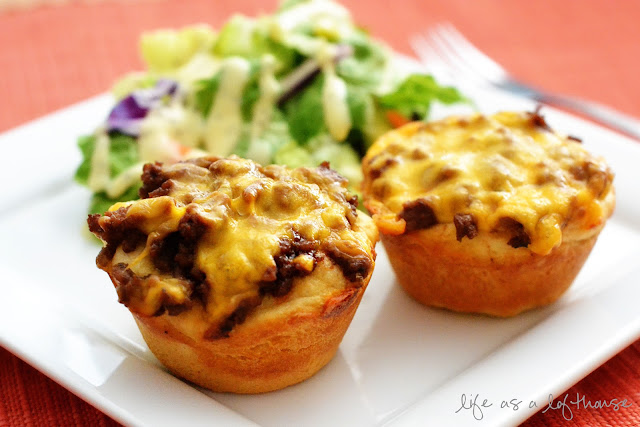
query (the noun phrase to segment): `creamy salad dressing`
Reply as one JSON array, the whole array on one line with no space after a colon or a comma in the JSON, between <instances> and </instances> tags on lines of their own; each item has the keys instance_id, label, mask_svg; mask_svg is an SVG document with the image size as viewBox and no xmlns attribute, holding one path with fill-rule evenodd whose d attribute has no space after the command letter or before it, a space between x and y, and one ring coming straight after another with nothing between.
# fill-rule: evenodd
<instances>
[{"instance_id":1,"label":"creamy salad dressing","mask_svg":"<svg viewBox=\"0 0 640 427\"><path fill-rule=\"evenodd\" d=\"M248 61L239 57L232 57L223 62L221 69L221 80L212 108L205 125L205 148L212 155L226 156L235 146L241 134L243 122L241 108L242 95L250 74L250 65Z\"/></svg>"},{"instance_id":2,"label":"creamy salad dressing","mask_svg":"<svg viewBox=\"0 0 640 427\"><path fill-rule=\"evenodd\" d=\"M307 25L318 22L324 21L328 18L331 22L344 21L351 23L351 16L348 10L340 4L321 0L313 0L293 7L277 15L275 19L276 23L281 31L286 32L290 32L300 26Z\"/></svg>"},{"instance_id":3,"label":"creamy salad dressing","mask_svg":"<svg viewBox=\"0 0 640 427\"><path fill-rule=\"evenodd\" d=\"M276 63L275 58L269 54L265 54L261 60L261 65L259 85L260 91L260 96L254 105L252 121L250 125L250 144L246 156L260 163L265 164L271 163L273 152L270 143L261 139L261 137L270 125L275 105L281 92L281 86L275 77Z\"/></svg>"},{"instance_id":4,"label":"creamy salad dressing","mask_svg":"<svg viewBox=\"0 0 640 427\"><path fill-rule=\"evenodd\" d=\"M105 191L110 198L118 197L137 182L145 162L154 161L176 161L182 157L181 146L196 147L203 138L207 151L211 154L225 156L232 152L237 143L243 128L243 122L240 102L249 78L250 62L238 57L232 57L222 62L221 67L222 74L220 84L214 99L211 112L204 124L196 113L189 111L178 101L152 110L143 121L138 139L138 152L141 162L131 167L111 181L108 160L109 140L105 132L100 135L94 152L89 186L94 192ZM334 65L335 47L323 42L315 47L314 57L320 64L325 77L322 94L322 104L325 123L332 137L341 142L347 137L352 125L347 100L346 83L336 74ZM254 107L252 121L250 125L250 143L247 156L263 163L269 163L273 153L270 144L260 141L260 137L269 126L275 105L281 92L281 86L275 76L276 62L272 54L262 56L259 82L260 96Z\"/></svg>"},{"instance_id":5,"label":"creamy salad dressing","mask_svg":"<svg viewBox=\"0 0 640 427\"><path fill-rule=\"evenodd\" d=\"M127 169L116 177L108 182L105 191L110 198L117 198L127 191L132 186L139 182L140 177L143 171L144 162L140 162Z\"/></svg>"},{"instance_id":6,"label":"creamy salad dressing","mask_svg":"<svg viewBox=\"0 0 640 427\"><path fill-rule=\"evenodd\" d=\"M108 186L110 177L109 153L110 145L110 141L108 135L103 131L97 133L95 146L91 160L91 167L87 185L92 192L96 193L104 190Z\"/></svg>"},{"instance_id":7,"label":"creamy salad dressing","mask_svg":"<svg viewBox=\"0 0 640 427\"><path fill-rule=\"evenodd\" d=\"M353 27L353 22L349 11L341 5L333 2L321 0L313 0L295 6L275 16L270 23L270 34L274 39L278 40L291 47L295 48L306 55L312 57L327 44L325 39L310 35L300 29L312 28L312 33L323 36L330 40L339 40L351 32Z\"/></svg>"},{"instance_id":8,"label":"creamy salad dressing","mask_svg":"<svg viewBox=\"0 0 640 427\"><path fill-rule=\"evenodd\" d=\"M176 161L184 157L185 151L192 151L197 154L204 155L204 151L196 150L185 150L183 146L192 147L197 146L202 135L202 121L198 116L182 107L179 102L174 102L168 105L152 110L142 122L139 136L137 140L137 148L140 161L122 172L111 180L111 174L109 160L110 140L106 131L99 132L96 137L96 144L91 160L91 167L88 183L89 188L94 192L104 191L110 199L119 197L138 182L145 163L155 161L165 162L170 161Z\"/></svg>"},{"instance_id":9,"label":"creamy salad dressing","mask_svg":"<svg viewBox=\"0 0 640 427\"><path fill-rule=\"evenodd\" d=\"M306 55L311 57L325 44L324 40L320 40L306 35L298 34L291 34L283 33L278 29L273 31L274 39L278 40L287 45L296 49Z\"/></svg>"},{"instance_id":10,"label":"creamy salad dressing","mask_svg":"<svg viewBox=\"0 0 640 427\"><path fill-rule=\"evenodd\" d=\"M144 163L151 161L174 161L186 156L180 146L197 147L203 140L207 154L226 156L232 152L240 138L244 126L241 109L241 100L250 76L250 63L241 57L231 57L221 61L213 60L211 56L199 52L175 73L178 82L190 84L218 72L222 73L209 116L204 120L193 111L188 111L180 101L175 101L150 111L143 121L140 135L137 139L140 161L111 181L108 161L109 137L103 132L99 138L93 155L89 186L94 192L105 191L109 197L118 197L137 182ZM342 27L352 25L349 11L337 3L315 0L294 7L280 14L271 21L271 30L286 44L294 46L317 61L324 76L321 100L325 124L331 136L337 141L344 141L351 130L352 124L347 98L347 85L336 73L334 61L337 47L324 39L292 33L293 29L311 23L326 32L335 32L338 37ZM283 88L275 76L277 62L271 54L264 54L261 59L259 83L260 95L254 106L252 122L248 125L250 142L246 156L263 163L270 163L273 153L270 143L259 139L270 125L273 111ZM192 155L206 154L199 150L192 150Z\"/></svg>"},{"instance_id":11,"label":"creamy salad dressing","mask_svg":"<svg viewBox=\"0 0 640 427\"><path fill-rule=\"evenodd\" d=\"M315 53L315 57L321 67L324 77L324 81L322 91L322 98L323 114L325 122L331 136L336 140L340 142L345 140L352 126L351 117L347 100L347 89L345 81L337 75L335 69L335 60L337 47L329 44L325 42Z\"/></svg>"},{"instance_id":12,"label":"creamy salad dressing","mask_svg":"<svg viewBox=\"0 0 640 427\"><path fill-rule=\"evenodd\" d=\"M344 141L348 135L352 125L351 118L347 101L347 89L346 84L343 79L336 75L334 65L328 61L323 67L324 77L324 81L322 93L322 103L325 123L332 137L338 141Z\"/></svg>"},{"instance_id":13,"label":"creamy salad dressing","mask_svg":"<svg viewBox=\"0 0 640 427\"><path fill-rule=\"evenodd\" d=\"M181 155L180 146L174 141L180 141L181 145L192 147L197 145L201 137L201 130L202 124L200 118L190 118L188 113L178 102L170 106L161 107L151 111L143 121L138 139L138 153L141 160L146 161L158 161L162 162L179 159Z\"/></svg>"},{"instance_id":14,"label":"creamy salad dressing","mask_svg":"<svg viewBox=\"0 0 640 427\"><path fill-rule=\"evenodd\" d=\"M200 52L194 55L190 60L177 71L175 77L178 82L183 85L189 85L199 80L206 79L215 74L220 69L220 61L208 53Z\"/></svg>"},{"instance_id":15,"label":"creamy salad dressing","mask_svg":"<svg viewBox=\"0 0 640 427\"><path fill-rule=\"evenodd\" d=\"M94 192L91 210L104 210L105 193L115 200L140 183L137 177L141 163L155 161L170 162L200 155L226 156L236 153L264 164L283 163L292 167L317 164L326 160L357 187L362 178L359 152L390 127L384 110L397 108L392 100L386 105L376 102L374 97L392 94L399 86L398 74L389 59L391 55L384 45L371 39L355 25L349 12L345 7L331 0L309 0L289 6L285 4L273 14L253 19L236 15L217 32L208 27L188 27L179 31L165 30L144 34L141 40L141 53L148 70L125 77L116 87L120 101L140 90L169 90L146 109L144 118L125 103L116 106L133 125L142 124L132 137L136 141L137 156L128 156L117 169L125 171L112 177L112 157L120 156L119 147L110 148L109 135L101 128L94 133L92 156L85 156L76 178ZM259 67L257 95L253 89L254 67L257 60ZM110 131L130 133L130 129L113 125L107 120ZM242 106L255 100L249 118L245 117ZM439 96L429 93L422 96L427 104ZM371 55L356 55L356 49L370 50ZM312 81L319 71L322 87ZM215 87L203 86L199 82L212 80ZM347 140L354 129L356 138ZM314 140L324 141L319 148ZM359 87L360 78L365 86Z\"/></svg>"},{"instance_id":16,"label":"creamy salad dressing","mask_svg":"<svg viewBox=\"0 0 640 427\"><path fill-rule=\"evenodd\" d=\"M272 55L268 54L263 56L261 62L260 79L259 83L260 93L260 97L254 106L252 123L251 124L251 139L254 140L259 137L270 124L275 104L281 91L281 87L274 75L276 64L275 59Z\"/></svg>"}]
</instances>

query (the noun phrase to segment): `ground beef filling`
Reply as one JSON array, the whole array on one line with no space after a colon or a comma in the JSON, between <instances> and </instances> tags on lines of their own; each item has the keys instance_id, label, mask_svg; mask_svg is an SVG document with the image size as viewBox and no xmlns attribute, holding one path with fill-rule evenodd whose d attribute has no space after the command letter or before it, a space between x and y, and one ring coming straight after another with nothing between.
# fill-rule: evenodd
<instances>
[{"instance_id":1,"label":"ground beef filling","mask_svg":"<svg viewBox=\"0 0 640 427\"><path fill-rule=\"evenodd\" d=\"M101 214L95 214L89 215L87 222L91 232L105 242L106 246L101 250L97 258L96 262L99 268L105 269L111 261L118 247L121 246L124 252L129 253L136 249L137 246L145 241L148 236L138 229L140 221L144 218L135 216L127 216L128 205L115 211L109 211L104 214L105 220L100 223Z\"/></svg>"},{"instance_id":2,"label":"ground beef filling","mask_svg":"<svg viewBox=\"0 0 640 427\"><path fill-rule=\"evenodd\" d=\"M529 115L532 125L533 125L542 129L549 132L553 132L553 129L549 126L544 117L540 113L541 107L539 104L534 111L529 113Z\"/></svg>"},{"instance_id":3,"label":"ground beef filling","mask_svg":"<svg viewBox=\"0 0 640 427\"><path fill-rule=\"evenodd\" d=\"M321 257L318 251L319 243L307 240L294 231L293 238L283 237L279 243L279 252L273 258L276 265L264 272L263 279L258 284L260 294L242 300L229 316L219 324L209 329L205 335L207 339L227 338L234 327L244 322L249 314L260 305L265 296L281 297L285 296L292 290L294 278L308 276L313 270ZM300 262L300 256L306 257L307 263Z\"/></svg>"},{"instance_id":4,"label":"ground beef filling","mask_svg":"<svg viewBox=\"0 0 640 427\"><path fill-rule=\"evenodd\" d=\"M276 265L264 272L263 279L259 284L259 296L248 298L242 301L230 315L218 325L210 329L205 336L209 339L218 339L228 337L234 327L244 322L249 314L261 304L263 298L267 296L284 297L293 289L294 279L307 276L312 273L315 267L325 254L342 270L344 275L352 284L354 288L362 286L363 281L370 273L373 266L369 256L353 242L347 241L338 241L326 243L321 247L319 242L307 240L294 231L293 238L285 237L280 240L279 253L273 257ZM299 261L304 257L306 262Z\"/></svg>"},{"instance_id":5,"label":"ground beef filling","mask_svg":"<svg viewBox=\"0 0 640 427\"><path fill-rule=\"evenodd\" d=\"M292 239L285 237L280 240L280 251L278 255L274 256L275 267L266 271L262 281L259 283L260 293L262 296L269 295L276 297L283 297L291 291L293 284L293 280L297 277L302 277L311 273L320 257L317 251L319 246L318 242L307 240L294 231ZM311 268L305 267L304 263L298 262L301 256L307 256L312 262Z\"/></svg>"},{"instance_id":6,"label":"ground beef filling","mask_svg":"<svg viewBox=\"0 0 640 427\"><path fill-rule=\"evenodd\" d=\"M217 157L206 157L186 160L180 163L196 166L197 168L192 167L181 169L168 169L160 162L145 164L143 168L143 173L141 177L142 185L138 192L141 199L151 198L170 195L175 187L176 181L187 181L191 179L201 177L209 172L209 168L216 163ZM188 199L180 201L190 203L188 196L184 195Z\"/></svg>"},{"instance_id":7,"label":"ground beef filling","mask_svg":"<svg viewBox=\"0 0 640 427\"><path fill-rule=\"evenodd\" d=\"M361 286L363 281L370 273L373 266L370 258L368 254L354 242L337 240L325 244L323 249L332 261L341 268L345 277L357 287Z\"/></svg>"},{"instance_id":8,"label":"ground beef filling","mask_svg":"<svg viewBox=\"0 0 640 427\"><path fill-rule=\"evenodd\" d=\"M371 166L378 158L379 155L374 157L368 162L371 168L369 173L372 179L376 179L383 175L384 172L391 167L396 165L399 163L397 159L392 157L388 157L384 159L381 165L376 165L376 167Z\"/></svg>"},{"instance_id":9,"label":"ground beef filling","mask_svg":"<svg viewBox=\"0 0 640 427\"><path fill-rule=\"evenodd\" d=\"M346 213L346 217L351 227L353 228L357 220L357 212L359 203L358 197L355 193L354 195L350 195L345 197L346 202L349 204L350 210Z\"/></svg>"},{"instance_id":10,"label":"ground beef filling","mask_svg":"<svg viewBox=\"0 0 640 427\"><path fill-rule=\"evenodd\" d=\"M417 230L430 228L438 223L437 219L433 210L425 200L421 199L416 200L404 203L402 212L398 216L406 222L405 232L408 233Z\"/></svg>"},{"instance_id":11,"label":"ground beef filling","mask_svg":"<svg viewBox=\"0 0 640 427\"><path fill-rule=\"evenodd\" d=\"M209 286L206 280L206 276L195 264L197 245L199 240L206 231L207 227L201 217L197 214L195 206L189 205L179 224L178 230L161 239L151 242L149 254L156 268L161 272L170 274L174 277L180 278L187 282L191 290L190 299L206 302L209 290Z\"/></svg>"},{"instance_id":12,"label":"ground beef filling","mask_svg":"<svg viewBox=\"0 0 640 427\"><path fill-rule=\"evenodd\" d=\"M111 277L116 284L116 289L118 296L119 302L128 307L130 301L144 297L141 293L143 288L141 283L144 279L137 276L123 263L119 263L112 267Z\"/></svg>"},{"instance_id":13,"label":"ground beef filling","mask_svg":"<svg viewBox=\"0 0 640 427\"><path fill-rule=\"evenodd\" d=\"M262 297L255 296L257 297L248 298L241 301L234 311L225 319L219 325L215 326L205 333L205 339L216 339L227 338L236 325L242 324L250 313L261 303Z\"/></svg>"},{"instance_id":14,"label":"ground beef filling","mask_svg":"<svg viewBox=\"0 0 640 427\"><path fill-rule=\"evenodd\" d=\"M500 219L498 226L498 231L503 231L512 236L507 243L514 248L527 247L531 242L530 236L529 236L521 223L512 218L505 217Z\"/></svg>"},{"instance_id":15,"label":"ground beef filling","mask_svg":"<svg viewBox=\"0 0 640 427\"><path fill-rule=\"evenodd\" d=\"M152 197L164 196L169 194L173 185L169 178L162 169L162 163L158 162L153 163L144 164L143 173L141 177L142 183L139 193L140 198L144 199Z\"/></svg>"},{"instance_id":16,"label":"ground beef filling","mask_svg":"<svg viewBox=\"0 0 640 427\"><path fill-rule=\"evenodd\" d=\"M208 224L199 214L199 206L181 194L179 201L187 206L176 230L159 237L150 237L142 232L144 216L128 215L129 205L103 215L91 215L88 219L90 231L104 241L105 245L98 256L97 263L100 268L109 272L116 288L120 302L132 310L145 315L177 315L199 302L206 310L209 294L217 285L208 281L206 275L196 264L199 240L207 233ZM273 257L274 265L265 271L257 285L257 294L241 301L220 321L205 333L205 338L216 339L228 337L236 326L243 323L266 297L283 298L291 292L296 278L302 278L312 273L318 262L327 257L340 268L354 288L360 287L373 268L369 255L354 242L347 241L323 242L306 239L294 230L291 235L280 238L278 251ZM172 195L183 183L198 179L206 182L207 176L245 174L244 168L236 170L233 162L214 158L204 158L185 162L200 167L174 168L164 166L158 162L144 166L139 194L142 199ZM114 257L119 247L126 253L139 249L143 245L147 245L148 256L154 268L153 273L145 276L135 272L125 263L114 264ZM329 167L328 163L323 163L314 173L310 171L305 179L322 187L345 180ZM355 225L357 217L358 197L349 192L330 195L333 200L345 205L345 217L351 226ZM148 290L163 286L163 278L179 279L179 286L186 292L173 298L165 291L148 307ZM258 198L253 187L247 187L246 197ZM282 179L276 174L273 179Z\"/></svg>"},{"instance_id":17,"label":"ground beef filling","mask_svg":"<svg viewBox=\"0 0 640 427\"><path fill-rule=\"evenodd\" d=\"M455 214L454 217L454 224L456 228L456 237L458 241L462 241L463 237L468 237L470 240L477 236L478 231L474 216L470 214Z\"/></svg>"},{"instance_id":18,"label":"ground beef filling","mask_svg":"<svg viewBox=\"0 0 640 427\"><path fill-rule=\"evenodd\" d=\"M405 233L413 232L413 231L430 228L438 223L433 210L422 198L417 200L404 203L403 210L397 217L405 220L406 224ZM511 236L507 243L514 248L528 247L531 242L530 237L521 223L511 218L502 218L499 223L495 231L508 233ZM464 237L472 239L478 235L478 228L475 218L470 214L456 214L453 219L453 223L456 229L456 239L461 242Z\"/></svg>"},{"instance_id":19,"label":"ground beef filling","mask_svg":"<svg viewBox=\"0 0 640 427\"><path fill-rule=\"evenodd\" d=\"M112 267L111 272L111 277L116 285L116 291L118 295L119 302L136 311L136 302L144 300L144 293L149 285L153 286L153 282L159 282L161 279L156 275L152 275L141 277L137 275L123 263L119 263ZM170 315L177 315L191 307L191 301L181 302L176 301L168 294L163 291L160 301L157 302L157 308L152 315L157 316L164 314L166 312Z\"/></svg>"},{"instance_id":20,"label":"ground beef filling","mask_svg":"<svg viewBox=\"0 0 640 427\"><path fill-rule=\"evenodd\" d=\"M159 308L153 315L160 315L166 312L173 316L191 306L193 300L206 301L209 288L204 273L195 266L197 242L206 230L206 226L193 207L187 207L186 213L181 220L177 231L150 243L150 256L153 263L160 273L166 273L183 280L188 292L188 299L179 308L177 303L168 299L164 293ZM140 245L146 243L148 236L138 229L143 217L127 216L128 205L115 211L105 213L106 220L99 221L101 215L89 215L88 222L90 231L107 243L100 252L96 262L99 268L107 271L119 246L125 252L131 252ZM160 279L154 275L139 277L122 263L112 267L112 274L120 302L129 307L135 299L140 301L145 298L141 293L148 289L151 281Z\"/></svg>"}]
</instances>

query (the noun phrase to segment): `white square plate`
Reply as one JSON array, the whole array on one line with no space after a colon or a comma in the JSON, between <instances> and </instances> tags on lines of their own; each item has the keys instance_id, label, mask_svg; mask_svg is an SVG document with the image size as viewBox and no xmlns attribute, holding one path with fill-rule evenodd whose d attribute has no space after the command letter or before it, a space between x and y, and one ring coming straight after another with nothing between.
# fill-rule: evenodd
<instances>
[{"instance_id":1,"label":"white square plate","mask_svg":"<svg viewBox=\"0 0 640 427\"><path fill-rule=\"evenodd\" d=\"M2 198L0 210L0 268L4 306L0 313L0 343L87 401L123 423L141 425L323 425L513 425L546 407L550 393L555 397L640 336L640 288L637 283L640 248L640 199L636 190L640 179L640 144L574 117L551 109L543 110L551 126L582 138L586 147L605 156L616 172L617 208L579 277L564 297L556 304L509 319L459 314L423 307L406 296L397 285L381 245L374 276L335 359L311 380L277 392L250 396L210 393L176 379L164 370L147 349L128 311L119 304L109 278L94 266L99 247L84 234L89 192L74 183L71 177L81 158L75 144L76 136L91 132L113 103L105 94L0 135ZM469 90L482 112L510 109L534 109L532 103L493 92ZM461 409L464 398L467 407L477 395L478 408ZM485 398L491 407L480 408Z\"/></svg>"}]
</instances>

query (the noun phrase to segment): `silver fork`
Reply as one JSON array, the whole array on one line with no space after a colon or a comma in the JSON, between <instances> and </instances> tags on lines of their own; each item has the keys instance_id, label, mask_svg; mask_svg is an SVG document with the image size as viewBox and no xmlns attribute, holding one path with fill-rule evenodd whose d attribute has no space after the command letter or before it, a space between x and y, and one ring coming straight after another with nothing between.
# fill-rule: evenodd
<instances>
[{"instance_id":1,"label":"silver fork","mask_svg":"<svg viewBox=\"0 0 640 427\"><path fill-rule=\"evenodd\" d=\"M514 78L501 66L479 50L472 44L450 23L443 23L435 26L427 33L413 37L410 41L415 52L423 63L434 67L458 78L462 77L484 87L488 85L547 104L556 106L580 113L610 128L640 140L640 120L615 110L607 106L576 97L552 93L533 87Z\"/></svg>"}]
</instances>

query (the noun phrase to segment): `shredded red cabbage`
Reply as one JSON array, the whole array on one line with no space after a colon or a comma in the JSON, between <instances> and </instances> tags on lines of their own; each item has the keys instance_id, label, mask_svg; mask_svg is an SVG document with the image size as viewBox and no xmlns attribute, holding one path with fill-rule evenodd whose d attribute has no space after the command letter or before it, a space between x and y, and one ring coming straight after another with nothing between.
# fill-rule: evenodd
<instances>
[{"instance_id":1,"label":"shredded red cabbage","mask_svg":"<svg viewBox=\"0 0 640 427\"><path fill-rule=\"evenodd\" d=\"M165 97L174 97L178 92L178 83L169 79L159 79L153 88L136 90L116 104L110 113L107 119L107 132L117 131L130 136L135 137L139 136L142 121L150 111L160 105Z\"/></svg>"},{"instance_id":2,"label":"shredded red cabbage","mask_svg":"<svg viewBox=\"0 0 640 427\"><path fill-rule=\"evenodd\" d=\"M319 62L314 58L310 58L304 62L298 67L284 77L281 83L282 92L278 100L278 105L282 105L302 90L319 74L321 67ZM333 59L334 63L338 63L343 59L352 56L354 52L351 45L343 44L337 46Z\"/></svg>"}]
</instances>

